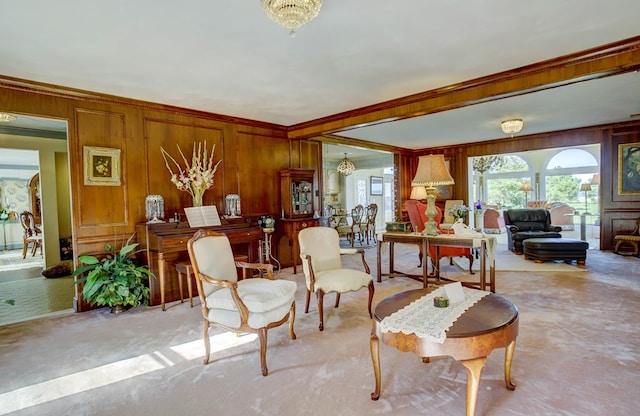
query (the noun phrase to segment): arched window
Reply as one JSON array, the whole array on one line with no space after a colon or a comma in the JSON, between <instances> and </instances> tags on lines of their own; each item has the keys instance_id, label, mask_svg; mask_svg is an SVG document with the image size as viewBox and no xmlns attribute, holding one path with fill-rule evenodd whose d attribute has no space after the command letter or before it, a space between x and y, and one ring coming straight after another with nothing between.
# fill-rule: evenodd
<instances>
[{"instance_id":1,"label":"arched window","mask_svg":"<svg viewBox=\"0 0 640 416\"><path fill-rule=\"evenodd\" d=\"M582 149L567 149L560 151L551 157L546 166L546 170L542 172L544 180L545 198L549 203L563 203L586 212L598 212L598 202L599 184L590 184L595 174L599 172L599 163L592 153Z\"/></svg>"},{"instance_id":2,"label":"arched window","mask_svg":"<svg viewBox=\"0 0 640 416\"><path fill-rule=\"evenodd\" d=\"M597 167L598 163L595 157L590 153L581 149L570 149L566 150L563 150L554 155L549 161L547 165L547 170L564 169L569 169L579 167L585 167L592 166Z\"/></svg>"},{"instance_id":3,"label":"arched window","mask_svg":"<svg viewBox=\"0 0 640 416\"><path fill-rule=\"evenodd\" d=\"M532 196L519 190L525 181L531 183L531 169L527 161L521 157L516 155L505 155L501 157L501 163L496 164L486 175L486 185L488 202L503 207L520 207L526 205L526 200Z\"/></svg>"}]
</instances>

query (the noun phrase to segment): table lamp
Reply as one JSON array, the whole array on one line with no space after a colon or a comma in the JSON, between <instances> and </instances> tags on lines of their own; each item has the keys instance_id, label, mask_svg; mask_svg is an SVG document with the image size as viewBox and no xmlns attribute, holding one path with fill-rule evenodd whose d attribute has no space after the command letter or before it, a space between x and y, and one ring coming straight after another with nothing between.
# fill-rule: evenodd
<instances>
[{"instance_id":1,"label":"table lamp","mask_svg":"<svg viewBox=\"0 0 640 416\"><path fill-rule=\"evenodd\" d=\"M427 199L427 194L426 190L424 186L413 186L412 189L410 196L410 199L423 201Z\"/></svg>"},{"instance_id":2,"label":"table lamp","mask_svg":"<svg viewBox=\"0 0 640 416\"><path fill-rule=\"evenodd\" d=\"M452 185L455 183L445 163L444 155L429 155L427 156L420 156L418 160L418 167L411 184L414 187L424 187L426 192L427 206L426 212L427 220L423 234L428 235L437 235L440 233L434 218L436 215L435 203L436 195L436 186L447 185Z\"/></svg>"},{"instance_id":3,"label":"table lamp","mask_svg":"<svg viewBox=\"0 0 640 416\"><path fill-rule=\"evenodd\" d=\"M588 211L587 205L588 199L588 192L592 190L591 185L590 183L582 183L580 187L580 191L583 191L585 194L585 213L589 212Z\"/></svg>"},{"instance_id":4,"label":"table lamp","mask_svg":"<svg viewBox=\"0 0 640 416\"><path fill-rule=\"evenodd\" d=\"M525 194L525 207L527 207L528 203L528 192L530 192L534 189L533 188L530 182L526 182L524 183L523 183L519 190L524 192Z\"/></svg>"}]
</instances>

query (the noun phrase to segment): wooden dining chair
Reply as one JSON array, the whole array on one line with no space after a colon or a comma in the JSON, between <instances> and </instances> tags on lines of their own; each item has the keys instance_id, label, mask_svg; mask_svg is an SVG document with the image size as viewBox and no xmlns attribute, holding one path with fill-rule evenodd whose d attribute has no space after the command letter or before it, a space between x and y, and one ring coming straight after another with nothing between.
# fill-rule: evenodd
<instances>
[{"instance_id":1,"label":"wooden dining chair","mask_svg":"<svg viewBox=\"0 0 640 416\"><path fill-rule=\"evenodd\" d=\"M23 228L23 260L26 256L29 246L31 246L31 252L32 256L35 256L37 249L40 248L40 253L42 256L42 231L36 225L34 215L28 211L22 211L19 216L21 224Z\"/></svg>"}]
</instances>

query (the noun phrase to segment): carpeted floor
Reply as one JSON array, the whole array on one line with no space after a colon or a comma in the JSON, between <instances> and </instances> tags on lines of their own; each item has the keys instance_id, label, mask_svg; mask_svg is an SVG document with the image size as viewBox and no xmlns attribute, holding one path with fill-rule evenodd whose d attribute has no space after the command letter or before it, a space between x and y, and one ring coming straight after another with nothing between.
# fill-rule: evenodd
<instances>
[{"instance_id":1,"label":"carpeted floor","mask_svg":"<svg viewBox=\"0 0 640 416\"><path fill-rule=\"evenodd\" d=\"M23 260L22 255L22 250L10 250L8 251L0 251L0 272L14 271L16 270L28 268L34 268L39 267L41 270L43 266L43 258L39 252L33 257L29 252Z\"/></svg>"},{"instance_id":2,"label":"carpeted floor","mask_svg":"<svg viewBox=\"0 0 640 416\"><path fill-rule=\"evenodd\" d=\"M295 275L285 268L278 277L297 281L296 341L289 339L286 326L269 330L267 358L270 372L268 377L261 376L257 339L248 335L237 337L220 330L212 331L213 361L204 367L200 308L173 302L165 313L158 307L137 308L123 314L111 315L107 309L30 321L0 327L2 374L0 378L0 414L29 415L89 414L94 415L184 414L203 415L405 415L436 414L444 416L464 414L466 399L466 372L461 364L447 357L434 358L426 365L418 357L381 344L382 391L379 402L369 399L375 383L369 350L370 320L366 311L367 290L342 295L340 308L334 309L332 294L325 301L325 331L319 332L315 300L309 313L304 315L304 290L302 273ZM518 389L506 391L503 378L504 349L492 352L482 373L476 415L629 415L637 413L637 389L640 370L640 319L639 259L595 251L589 253L587 272L497 272L497 292L514 302L520 310L520 331L511 375ZM404 278L385 279L376 285L374 305L388 295L420 286L418 282ZM396 248L396 263L416 268L416 247ZM456 267L445 265L442 270L451 278L469 277ZM366 256L375 277L375 253L369 249Z\"/></svg>"},{"instance_id":3,"label":"carpeted floor","mask_svg":"<svg viewBox=\"0 0 640 416\"><path fill-rule=\"evenodd\" d=\"M532 260L525 259L523 255L517 255L507 249L505 245L498 245L496 250L495 259L496 271L512 271L543 272L547 271L558 272L574 272L587 271L588 267L588 262L585 266L578 265L575 261L568 264L561 261L549 261L542 263L536 263ZM454 264L462 271L468 270L469 266L469 259L462 257L457 257L453 259ZM473 266L473 270L478 272L480 265L480 261L474 258ZM442 263L445 263L447 260L443 258ZM592 251L588 251L588 255L592 253Z\"/></svg>"}]
</instances>

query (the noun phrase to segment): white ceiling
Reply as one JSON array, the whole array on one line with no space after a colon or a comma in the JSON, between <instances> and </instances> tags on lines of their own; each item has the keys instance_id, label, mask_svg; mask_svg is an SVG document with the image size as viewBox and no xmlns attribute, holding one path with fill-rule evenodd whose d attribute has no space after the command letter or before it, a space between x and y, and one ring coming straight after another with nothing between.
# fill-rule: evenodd
<instances>
[{"instance_id":1,"label":"white ceiling","mask_svg":"<svg viewBox=\"0 0 640 416\"><path fill-rule=\"evenodd\" d=\"M80 0L23 0L3 3L0 19L0 74L8 76L273 123L287 126L461 82L639 35L640 7L638 0L520 0L405 0L399 1L327 0L317 18L300 29L295 39L265 16L258 0L184 0L180 2L161 0L114 0L99 2ZM524 134L629 120L629 115L640 113L640 74L633 73L416 118L352 130L343 134L359 139L413 149L500 138L499 120L518 116L525 119ZM0 111L12 111L1 103Z\"/></svg>"}]
</instances>

